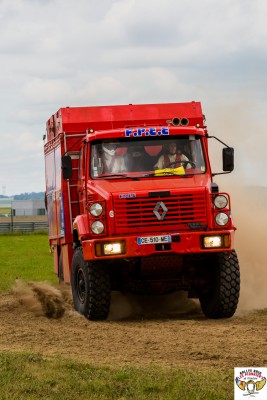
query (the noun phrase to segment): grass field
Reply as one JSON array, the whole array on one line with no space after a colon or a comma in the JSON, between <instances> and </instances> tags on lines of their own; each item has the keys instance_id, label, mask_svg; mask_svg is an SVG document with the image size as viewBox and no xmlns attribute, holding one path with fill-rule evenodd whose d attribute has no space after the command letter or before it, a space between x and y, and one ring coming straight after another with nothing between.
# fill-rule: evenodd
<instances>
[{"instance_id":1,"label":"grass field","mask_svg":"<svg viewBox=\"0 0 267 400\"><path fill-rule=\"evenodd\" d=\"M143 367L124 367L120 365L111 367L94 365L77 362L72 359L66 359L55 356L45 357L41 354L37 353L12 352L12 342L9 351L0 352L0 399L32 400L43 399L67 400L110 399L123 400L127 399L138 400L146 399L183 400L225 400L231 398L233 383L233 369L222 371L213 370L198 372L196 364L195 370L182 370L175 367L162 367L151 365ZM0 235L0 252L1 256L0 271L0 291L4 292L10 290L16 278L34 281L47 281L54 284L58 281L53 272L53 257L49 251L47 235L33 234L23 235Z\"/></svg>"},{"instance_id":2,"label":"grass field","mask_svg":"<svg viewBox=\"0 0 267 400\"><path fill-rule=\"evenodd\" d=\"M7 214L10 215L11 213L11 207L0 207L0 214L5 214L3 215Z\"/></svg>"},{"instance_id":3,"label":"grass field","mask_svg":"<svg viewBox=\"0 0 267 400\"><path fill-rule=\"evenodd\" d=\"M12 354L1 353L0 358L0 398L7 399L34 400L39 399L46 400L50 399L63 400L113 399L122 400L126 399L139 400L155 399L174 400L229 400L228 386L232 379L232 373L228 378L226 370L226 378L222 381L220 372L201 372L162 368L153 366L144 368L121 367L123 368L99 367L87 364L82 364L67 360L55 358L45 359L41 354ZM16 376L16 384L13 383Z\"/></svg>"},{"instance_id":4,"label":"grass field","mask_svg":"<svg viewBox=\"0 0 267 400\"><path fill-rule=\"evenodd\" d=\"M0 235L0 252L1 256L0 271L0 291L6 291L10 289L17 278L25 280L40 281L47 281L53 283L58 281L53 271L53 255L50 254L47 235L41 234L15 234L13 235Z\"/></svg>"}]
</instances>

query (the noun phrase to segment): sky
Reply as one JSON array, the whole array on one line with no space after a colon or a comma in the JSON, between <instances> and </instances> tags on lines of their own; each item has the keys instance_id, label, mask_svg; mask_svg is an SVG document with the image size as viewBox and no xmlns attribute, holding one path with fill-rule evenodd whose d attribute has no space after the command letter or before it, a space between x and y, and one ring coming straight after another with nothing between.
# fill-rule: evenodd
<instances>
[{"instance_id":1,"label":"sky","mask_svg":"<svg viewBox=\"0 0 267 400\"><path fill-rule=\"evenodd\" d=\"M60 107L173 102L201 101L210 134L217 136L235 149L235 171L226 178L231 185L237 184L267 186L266 163L267 136L265 126L265 118L267 111L267 2L263 0L186 0L100 0L0 0L0 194L13 195L21 193L45 191L43 143L46 122ZM222 186L228 181L222 177Z\"/></svg>"}]
</instances>

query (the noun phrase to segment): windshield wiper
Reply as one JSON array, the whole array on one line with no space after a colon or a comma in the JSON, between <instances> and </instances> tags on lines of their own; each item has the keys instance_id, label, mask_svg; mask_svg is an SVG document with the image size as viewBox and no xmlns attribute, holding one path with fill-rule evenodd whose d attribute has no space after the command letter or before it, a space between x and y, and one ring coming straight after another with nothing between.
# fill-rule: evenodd
<instances>
[{"instance_id":1,"label":"windshield wiper","mask_svg":"<svg viewBox=\"0 0 267 400\"><path fill-rule=\"evenodd\" d=\"M105 174L101 175L93 178L96 179L106 179L104 178L110 179L125 178L130 179L137 180L141 177L137 177L129 176L126 174Z\"/></svg>"}]
</instances>

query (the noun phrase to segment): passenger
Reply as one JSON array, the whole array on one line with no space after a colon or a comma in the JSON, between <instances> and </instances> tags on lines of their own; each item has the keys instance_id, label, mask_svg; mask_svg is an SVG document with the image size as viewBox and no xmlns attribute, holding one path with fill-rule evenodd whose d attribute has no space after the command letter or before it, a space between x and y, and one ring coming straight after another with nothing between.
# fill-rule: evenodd
<instances>
[{"instance_id":1,"label":"passenger","mask_svg":"<svg viewBox=\"0 0 267 400\"><path fill-rule=\"evenodd\" d=\"M182 166L187 169L192 167L190 163L185 162L190 160L184 155L180 149L177 149L177 145L176 142L172 141L167 144L167 154L164 154L160 156L157 162L154 166L154 169L162 169L170 167L171 168L176 168ZM180 161L185 161L184 163Z\"/></svg>"},{"instance_id":2,"label":"passenger","mask_svg":"<svg viewBox=\"0 0 267 400\"><path fill-rule=\"evenodd\" d=\"M102 174L109 173L116 173L125 172L126 170L124 159L122 156L117 156L116 154L117 144L113 142L107 142L102 144L102 159L101 157L102 165Z\"/></svg>"}]
</instances>

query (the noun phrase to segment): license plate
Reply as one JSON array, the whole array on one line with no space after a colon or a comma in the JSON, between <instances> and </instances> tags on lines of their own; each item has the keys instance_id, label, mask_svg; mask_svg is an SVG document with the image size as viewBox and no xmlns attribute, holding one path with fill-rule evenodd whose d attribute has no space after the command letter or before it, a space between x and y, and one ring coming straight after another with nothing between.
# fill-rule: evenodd
<instances>
[{"instance_id":1,"label":"license plate","mask_svg":"<svg viewBox=\"0 0 267 400\"><path fill-rule=\"evenodd\" d=\"M149 244L167 243L170 243L171 241L171 236L169 235L165 235L161 236L156 236L142 237L138 237L137 240L138 245Z\"/></svg>"}]
</instances>

